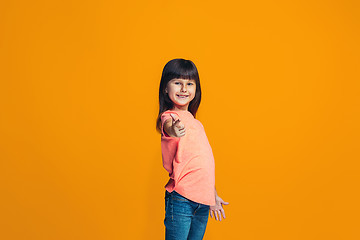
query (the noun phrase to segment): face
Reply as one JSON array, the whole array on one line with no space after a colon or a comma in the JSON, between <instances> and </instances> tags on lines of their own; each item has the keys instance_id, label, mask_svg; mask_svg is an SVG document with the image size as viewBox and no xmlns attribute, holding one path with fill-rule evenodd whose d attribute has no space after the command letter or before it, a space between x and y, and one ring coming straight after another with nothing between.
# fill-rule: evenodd
<instances>
[{"instance_id":1,"label":"face","mask_svg":"<svg viewBox=\"0 0 360 240\"><path fill-rule=\"evenodd\" d=\"M174 104L174 110L188 110L188 106L190 102L194 99L196 91L196 84L195 80L181 79L173 79L169 81L165 90L170 98Z\"/></svg>"}]
</instances>

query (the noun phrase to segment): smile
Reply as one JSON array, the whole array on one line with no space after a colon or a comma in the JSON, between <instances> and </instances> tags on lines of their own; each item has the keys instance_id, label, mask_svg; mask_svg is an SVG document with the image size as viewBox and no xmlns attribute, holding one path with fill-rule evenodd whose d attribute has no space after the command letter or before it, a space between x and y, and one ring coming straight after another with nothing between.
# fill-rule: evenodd
<instances>
[{"instance_id":1,"label":"smile","mask_svg":"<svg viewBox=\"0 0 360 240\"><path fill-rule=\"evenodd\" d=\"M190 95L176 95L180 98L186 98Z\"/></svg>"}]
</instances>

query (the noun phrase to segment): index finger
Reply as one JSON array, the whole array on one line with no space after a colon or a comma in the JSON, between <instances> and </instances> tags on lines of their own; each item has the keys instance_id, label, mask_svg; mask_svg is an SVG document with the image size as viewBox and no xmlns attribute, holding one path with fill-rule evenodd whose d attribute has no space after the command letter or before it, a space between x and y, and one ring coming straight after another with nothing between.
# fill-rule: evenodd
<instances>
[{"instance_id":1,"label":"index finger","mask_svg":"<svg viewBox=\"0 0 360 240\"><path fill-rule=\"evenodd\" d=\"M173 122L176 121L175 117L177 116L172 113L170 113L170 115L172 118ZM179 119L178 119L179 121L181 120Z\"/></svg>"}]
</instances>

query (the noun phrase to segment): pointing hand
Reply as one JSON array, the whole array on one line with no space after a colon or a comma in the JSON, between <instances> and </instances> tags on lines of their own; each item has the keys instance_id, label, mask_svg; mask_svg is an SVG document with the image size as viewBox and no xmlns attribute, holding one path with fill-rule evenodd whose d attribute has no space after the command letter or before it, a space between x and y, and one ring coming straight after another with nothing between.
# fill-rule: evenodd
<instances>
[{"instance_id":1,"label":"pointing hand","mask_svg":"<svg viewBox=\"0 0 360 240\"><path fill-rule=\"evenodd\" d=\"M184 125L181 121L180 119L175 120L176 115L175 115L171 113L170 114L172 118L172 131L176 138L177 137L181 137L185 135L186 131L186 129Z\"/></svg>"}]
</instances>

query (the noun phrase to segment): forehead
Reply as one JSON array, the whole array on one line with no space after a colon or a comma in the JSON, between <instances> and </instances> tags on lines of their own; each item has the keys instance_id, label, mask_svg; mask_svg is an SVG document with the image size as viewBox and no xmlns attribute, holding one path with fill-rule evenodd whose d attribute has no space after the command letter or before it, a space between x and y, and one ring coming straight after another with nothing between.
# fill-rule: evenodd
<instances>
[{"instance_id":1,"label":"forehead","mask_svg":"<svg viewBox=\"0 0 360 240\"><path fill-rule=\"evenodd\" d=\"M175 78L170 81L176 81L191 82L195 82L195 80L191 79L183 79L179 78Z\"/></svg>"}]
</instances>

